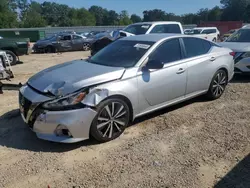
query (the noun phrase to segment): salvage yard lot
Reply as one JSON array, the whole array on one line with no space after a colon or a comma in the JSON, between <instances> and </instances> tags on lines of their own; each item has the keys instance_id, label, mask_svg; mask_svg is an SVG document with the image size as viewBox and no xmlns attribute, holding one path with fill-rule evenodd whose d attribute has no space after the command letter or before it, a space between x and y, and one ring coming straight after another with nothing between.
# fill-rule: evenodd
<instances>
[{"instance_id":1,"label":"salvage yard lot","mask_svg":"<svg viewBox=\"0 0 250 188\"><path fill-rule=\"evenodd\" d=\"M162 110L136 120L134 124L128 128L121 137L108 143L98 144L91 140L75 144L58 144L39 140L22 121L18 111L18 91L6 91L0 98L0 187L27 188L58 187L62 188L73 187L188 187L197 188L214 186L218 188L236 184L242 187L250 187L250 106L250 77L238 77L231 82L221 99L214 101L206 101L201 97L167 109ZM25 82L30 76L47 67L75 59L85 58L90 54L86 52L73 52L60 54L35 54L19 57L24 63L12 67L16 76L12 83Z\"/></svg>"}]
</instances>

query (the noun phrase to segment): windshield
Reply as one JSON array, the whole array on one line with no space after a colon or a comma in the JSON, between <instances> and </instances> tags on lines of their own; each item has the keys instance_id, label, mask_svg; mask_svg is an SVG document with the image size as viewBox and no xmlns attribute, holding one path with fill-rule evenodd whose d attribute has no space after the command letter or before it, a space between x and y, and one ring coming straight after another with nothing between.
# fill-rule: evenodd
<instances>
[{"instance_id":1,"label":"windshield","mask_svg":"<svg viewBox=\"0 0 250 188\"><path fill-rule=\"evenodd\" d=\"M123 30L126 32L127 32L131 33L135 35L139 35L146 34L146 33L151 26L151 24L137 24L133 25L130 25Z\"/></svg>"},{"instance_id":2,"label":"windshield","mask_svg":"<svg viewBox=\"0 0 250 188\"><path fill-rule=\"evenodd\" d=\"M93 56L88 60L91 63L107 66L118 67L122 67L126 68L133 67L141 58L150 48L154 43L155 42L141 41L136 41L120 40L116 40L118 41L112 43L103 49Z\"/></svg>"},{"instance_id":3,"label":"windshield","mask_svg":"<svg viewBox=\"0 0 250 188\"><path fill-rule=\"evenodd\" d=\"M227 42L250 42L250 29L242 29L240 30L239 30L230 36L226 41Z\"/></svg>"}]
</instances>

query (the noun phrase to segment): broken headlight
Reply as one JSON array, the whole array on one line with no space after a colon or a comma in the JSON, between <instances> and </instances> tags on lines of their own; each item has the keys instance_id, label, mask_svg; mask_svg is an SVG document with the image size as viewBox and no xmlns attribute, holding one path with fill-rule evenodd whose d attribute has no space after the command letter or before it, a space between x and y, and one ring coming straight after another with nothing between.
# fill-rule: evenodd
<instances>
[{"instance_id":1,"label":"broken headlight","mask_svg":"<svg viewBox=\"0 0 250 188\"><path fill-rule=\"evenodd\" d=\"M81 102L85 97L87 93L82 91L80 92L69 95L68 96L57 99L47 102L46 102L41 106L45 109L52 110L58 110L63 109L72 108L77 105L80 104L81 104Z\"/></svg>"}]
</instances>

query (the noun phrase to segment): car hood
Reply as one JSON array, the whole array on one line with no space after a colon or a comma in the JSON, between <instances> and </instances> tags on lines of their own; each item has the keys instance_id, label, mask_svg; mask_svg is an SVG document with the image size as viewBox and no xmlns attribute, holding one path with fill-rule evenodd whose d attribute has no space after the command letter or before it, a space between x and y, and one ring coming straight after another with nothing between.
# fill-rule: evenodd
<instances>
[{"instance_id":1,"label":"car hood","mask_svg":"<svg viewBox=\"0 0 250 188\"><path fill-rule=\"evenodd\" d=\"M119 79L121 78L126 68L103 66L99 65L90 63L84 60L74 60L76 61L69 62L51 67L40 72L35 75L28 80L28 85L29 85L36 90L40 91L39 92L52 94L56 96L64 96L79 90L85 87L91 86Z\"/></svg>"},{"instance_id":2,"label":"car hood","mask_svg":"<svg viewBox=\"0 0 250 188\"><path fill-rule=\"evenodd\" d=\"M245 52L250 51L250 43L246 43L234 42L223 42L218 44L221 45L221 46L229 48L235 52Z\"/></svg>"}]
</instances>

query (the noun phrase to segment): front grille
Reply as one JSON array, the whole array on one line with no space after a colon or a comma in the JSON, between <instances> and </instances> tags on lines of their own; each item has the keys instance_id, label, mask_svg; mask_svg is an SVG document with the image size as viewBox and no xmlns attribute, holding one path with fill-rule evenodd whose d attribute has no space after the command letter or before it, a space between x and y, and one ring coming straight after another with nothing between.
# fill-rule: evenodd
<instances>
[{"instance_id":1,"label":"front grille","mask_svg":"<svg viewBox=\"0 0 250 188\"><path fill-rule=\"evenodd\" d=\"M19 93L19 103L20 105L23 109L23 114L26 119L27 117L27 115L30 108L32 104L32 102L25 98L21 93L20 91Z\"/></svg>"}]
</instances>

